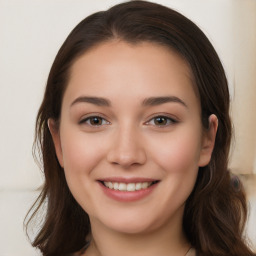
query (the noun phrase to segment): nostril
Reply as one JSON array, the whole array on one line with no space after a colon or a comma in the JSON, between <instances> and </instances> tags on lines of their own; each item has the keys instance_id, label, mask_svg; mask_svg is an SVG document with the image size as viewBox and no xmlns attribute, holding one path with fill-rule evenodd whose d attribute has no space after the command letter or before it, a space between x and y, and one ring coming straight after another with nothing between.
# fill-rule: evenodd
<instances>
[{"instance_id":1,"label":"nostril","mask_svg":"<svg viewBox=\"0 0 256 256\"><path fill-rule=\"evenodd\" d=\"M111 164L118 165L125 167L125 168L128 167L136 165L141 165L145 163L146 161L146 157L145 153L139 152L130 152L130 154L126 153L128 152L123 152L113 151L115 152L110 152L107 157L107 159Z\"/></svg>"}]
</instances>

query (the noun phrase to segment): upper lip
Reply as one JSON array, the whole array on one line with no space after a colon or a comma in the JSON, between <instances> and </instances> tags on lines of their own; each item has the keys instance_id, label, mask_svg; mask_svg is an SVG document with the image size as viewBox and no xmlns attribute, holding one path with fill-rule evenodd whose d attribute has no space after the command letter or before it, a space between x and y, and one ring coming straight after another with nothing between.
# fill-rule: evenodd
<instances>
[{"instance_id":1,"label":"upper lip","mask_svg":"<svg viewBox=\"0 0 256 256\"><path fill-rule=\"evenodd\" d=\"M142 177L105 177L107 178L98 179L98 181L105 182L109 182L126 183L133 183L150 182L158 181L160 180L150 178Z\"/></svg>"}]
</instances>

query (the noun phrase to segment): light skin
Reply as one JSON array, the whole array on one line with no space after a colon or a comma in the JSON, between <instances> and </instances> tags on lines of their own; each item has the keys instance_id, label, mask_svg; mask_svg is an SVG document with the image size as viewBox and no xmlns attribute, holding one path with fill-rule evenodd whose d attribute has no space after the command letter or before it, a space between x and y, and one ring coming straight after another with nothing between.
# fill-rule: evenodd
<instances>
[{"instance_id":1,"label":"light skin","mask_svg":"<svg viewBox=\"0 0 256 256\"><path fill-rule=\"evenodd\" d=\"M92 242L85 254L89 256L127 256L133 255L142 256L169 255L184 256L189 248L189 244L182 230L182 220L185 202L193 189L197 176L198 168L209 163L214 144L218 121L215 115L209 116L209 129L202 128L200 102L194 87L191 72L185 61L174 52L162 46L146 42L134 45L118 40L114 40L96 46L81 56L72 66L70 79L62 103L60 124L57 128L53 119L48 122L55 146L57 157L64 170L68 185L75 199L89 215L92 229ZM125 178L150 179L158 182L147 196L131 201L122 201L111 198L106 194L100 181Z\"/></svg>"}]
</instances>

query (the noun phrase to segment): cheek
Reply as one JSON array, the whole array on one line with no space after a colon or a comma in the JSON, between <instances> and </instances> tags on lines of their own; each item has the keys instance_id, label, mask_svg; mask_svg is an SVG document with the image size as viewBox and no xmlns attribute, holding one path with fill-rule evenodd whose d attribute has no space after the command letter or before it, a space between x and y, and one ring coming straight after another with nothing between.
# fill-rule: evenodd
<instances>
[{"instance_id":1,"label":"cheek","mask_svg":"<svg viewBox=\"0 0 256 256\"><path fill-rule=\"evenodd\" d=\"M102 140L94 136L89 136L81 132L76 132L72 133L70 130L66 132L65 131L61 134L62 138L62 149L64 165L65 172L70 172L78 174L83 174L87 173L89 174L92 169L99 163L102 157L104 149L102 147Z\"/></svg>"},{"instance_id":2,"label":"cheek","mask_svg":"<svg viewBox=\"0 0 256 256\"><path fill-rule=\"evenodd\" d=\"M94 184L92 180L96 179L95 172L92 170L97 170L97 167L101 161L104 155L102 145L102 140L101 138L89 135L89 136L82 132L73 131L70 129L64 129L61 134L62 150L64 165L64 170L67 183L70 190L72 194L76 200L87 213L93 214L92 209L94 209L95 195L90 192L94 189Z\"/></svg>"},{"instance_id":3,"label":"cheek","mask_svg":"<svg viewBox=\"0 0 256 256\"><path fill-rule=\"evenodd\" d=\"M151 153L152 156L159 165L165 170L172 173L181 173L179 174L190 172L190 170L198 170L198 163L200 155L201 145L200 141L200 137L195 134L193 135L190 133L182 133L180 136L176 134L175 136L169 135L163 139L163 143L159 143L151 142L155 145L150 147L154 149Z\"/></svg>"}]
</instances>

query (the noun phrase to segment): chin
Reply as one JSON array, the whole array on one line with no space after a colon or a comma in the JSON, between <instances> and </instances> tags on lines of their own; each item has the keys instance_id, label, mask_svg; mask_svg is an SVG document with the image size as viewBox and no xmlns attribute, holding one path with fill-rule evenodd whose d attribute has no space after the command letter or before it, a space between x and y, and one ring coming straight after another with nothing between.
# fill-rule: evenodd
<instances>
[{"instance_id":1,"label":"chin","mask_svg":"<svg viewBox=\"0 0 256 256\"><path fill-rule=\"evenodd\" d=\"M159 222L159 218L152 216L148 216L144 213L142 214L138 212L128 212L130 211L122 213L120 211L117 215L115 212L115 216L113 219L113 212L109 214L102 216L98 220L107 228L120 233L131 234L140 234L149 232L160 227L162 223Z\"/></svg>"},{"instance_id":2,"label":"chin","mask_svg":"<svg viewBox=\"0 0 256 256\"><path fill-rule=\"evenodd\" d=\"M147 223L143 223L136 221L132 220L134 221L132 221L128 223L127 222L123 223L121 222L117 223L113 223L110 227L111 229L116 231L117 232L127 234L141 234L146 233L152 230L152 226L151 225Z\"/></svg>"}]
</instances>

